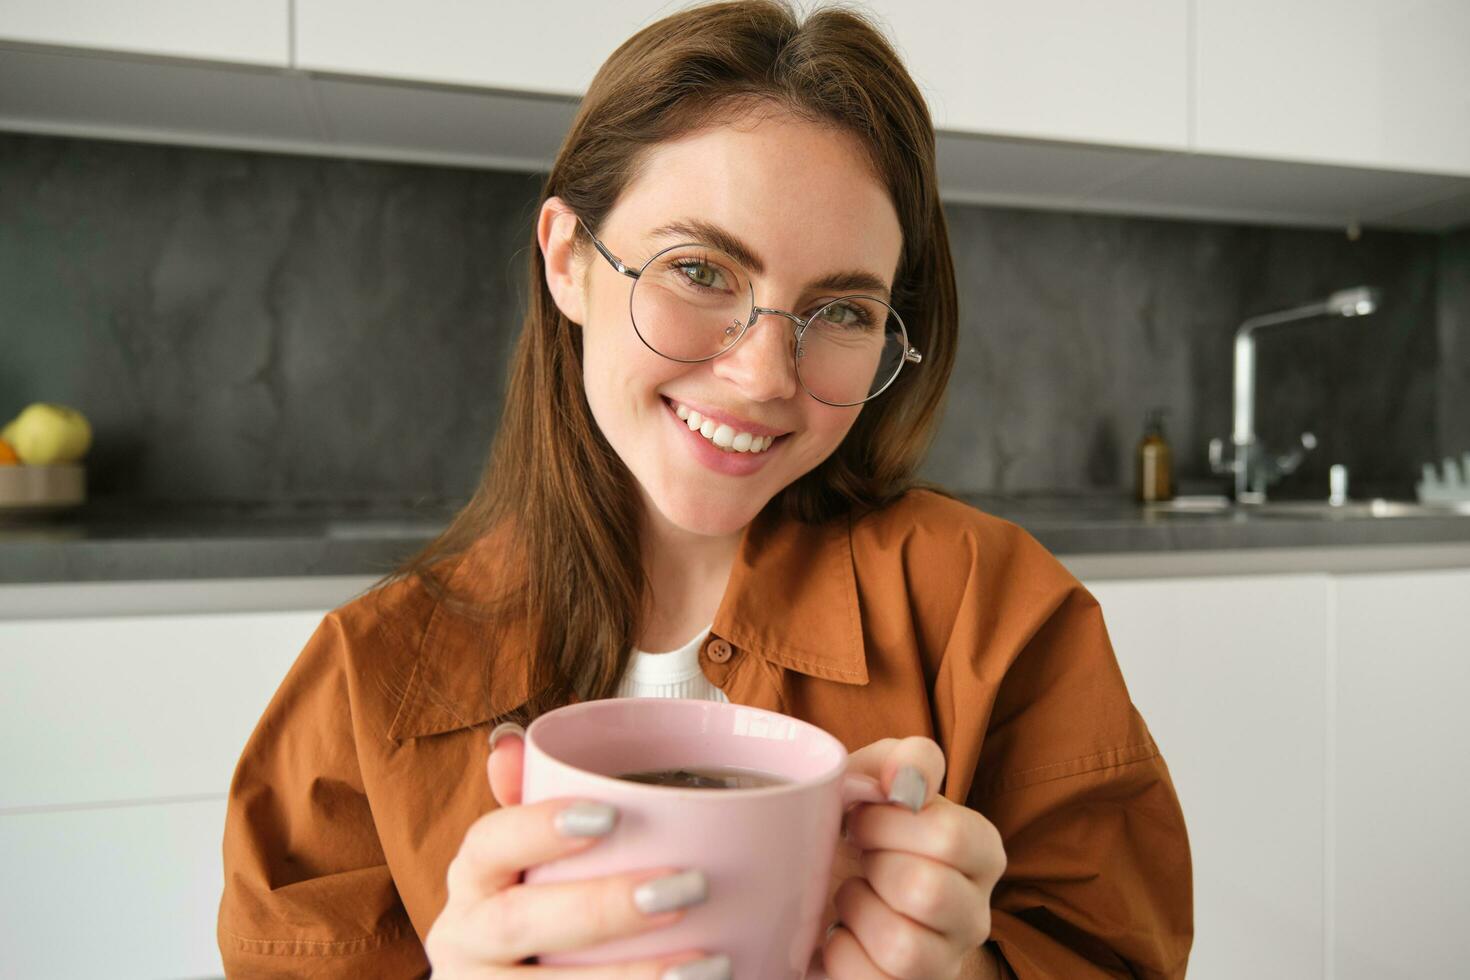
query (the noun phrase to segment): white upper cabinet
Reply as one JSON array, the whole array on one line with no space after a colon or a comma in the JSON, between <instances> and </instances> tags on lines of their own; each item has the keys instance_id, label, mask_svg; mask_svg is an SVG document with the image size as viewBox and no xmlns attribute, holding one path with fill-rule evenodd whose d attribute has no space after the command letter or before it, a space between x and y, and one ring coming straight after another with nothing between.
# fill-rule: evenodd
<instances>
[{"instance_id":1,"label":"white upper cabinet","mask_svg":"<svg viewBox=\"0 0 1470 980\"><path fill-rule=\"evenodd\" d=\"M1465 225L1470 209L1470 0L841 0L872 14L892 40L929 103L936 128L941 196L951 202L1334 228L1357 224L1438 232ZM548 168L596 71L624 40L693 0L565 0L536 4L462 0L164 0L125 5L99 0L0 0L0 129L513 170ZM831 0L797 0L803 15Z\"/></svg>"},{"instance_id":2,"label":"white upper cabinet","mask_svg":"<svg viewBox=\"0 0 1470 980\"><path fill-rule=\"evenodd\" d=\"M1103 6L1089 0L869 0L863 5L883 22L931 104L937 128L957 131L1171 149L1187 148L1187 0L1116 0ZM310 70L580 96L607 55L634 32L686 4L565 1L554 6L485 4L451 0L363 4L355 0L297 0L297 67Z\"/></svg>"},{"instance_id":3,"label":"white upper cabinet","mask_svg":"<svg viewBox=\"0 0 1470 980\"><path fill-rule=\"evenodd\" d=\"M559 0L555 3L498 3L473 0L388 0L363 4L361 0L296 0L296 67L316 71L569 96L582 96L599 66L615 48L643 26L669 12L670 5L641 0L630 2L595 2L591 0Z\"/></svg>"},{"instance_id":4,"label":"white upper cabinet","mask_svg":"<svg viewBox=\"0 0 1470 980\"><path fill-rule=\"evenodd\" d=\"M0 0L0 42L102 49L148 55L286 67L289 62L290 12L288 0L149 0L145 3L120 3L107 0Z\"/></svg>"},{"instance_id":5,"label":"white upper cabinet","mask_svg":"<svg viewBox=\"0 0 1470 980\"><path fill-rule=\"evenodd\" d=\"M936 129L1112 145L1183 150L1188 147L1188 1L1182 0L924 0L867 0L866 6L886 22L904 60L929 99Z\"/></svg>"},{"instance_id":6,"label":"white upper cabinet","mask_svg":"<svg viewBox=\"0 0 1470 980\"><path fill-rule=\"evenodd\" d=\"M1197 11L1195 38L1195 149L1200 152L1470 176L1470 3L1465 0L1194 0Z\"/></svg>"}]
</instances>

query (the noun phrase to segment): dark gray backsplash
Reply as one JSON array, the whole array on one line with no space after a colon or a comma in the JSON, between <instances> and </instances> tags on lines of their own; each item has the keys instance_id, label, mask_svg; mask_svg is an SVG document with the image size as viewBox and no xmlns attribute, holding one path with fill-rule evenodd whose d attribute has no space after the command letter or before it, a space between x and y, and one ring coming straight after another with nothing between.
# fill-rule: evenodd
<instances>
[{"instance_id":1,"label":"dark gray backsplash","mask_svg":"<svg viewBox=\"0 0 1470 980\"><path fill-rule=\"evenodd\" d=\"M1285 451L1311 430L1320 444L1299 472L1275 488L1278 495L1326 495L1326 467L1337 461L1348 466L1354 488L1409 496L1421 463L1437 456L1438 371L1436 258L1447 245L1434 235L1368 231L1356 242L1336 232L961 206L948 208L960 287L963 341L945 428L928 468L935 478L960 487L1001 491L1043 488L1075 490L1131 486L1133 453L1148 406L1168 409L1166 428L1182 475L1209 478L1206 449L1210 437L1230 438L1234 330L1247 317L1320 299L1336 289L1365 283L1383 288L1383 306L1373 317L1305 321L1258 334L1257 431L1270 447Z\"/></svg>"},{"instance_id":2,"label":"dark gray backsplash","mask_svg":"<svg viewBox=\"0 0 1470 980\"><path fill-rule=\"evenodd\" d=\"M1470 451L1470 227L1443 237L1440 244L1438 271L1440 367L1438 375L1439 446L1447 453Z\"/></svg>"},{"instance_id":3,"label":"dark gray backsplash","mask_svg":"<svg viewBox=\"0 0 1470 980\"><path fill-rule=\"evenodd\" d=\"M89 479L92 496L179 501L463 499L474 488L498 417L507 359L521 316L539 175L0 134L0 422L36 399L74 404L96 427ZM962 491L1126 491L1145 409L1163 405L1182 475L1204 478L1206 440L1230 434L1231 335L1241 319L1363 282L1384 288L1385 306L1371 318L1304 323L1261 338L1259 418L1262 436L1281 449L1305 428L1322 440L1316 456L1278 490L1283 495L1324 495L1327 464L1347 463L1356 489L1409 497L1421 463L1470 446L1470 231L1444 236L1367 230L1356 243L1341 233L949 204L947 210L960 287L962 341L945 420L924 475Z\"/></svg>"},{"instance_id":4,"label":"dark gray backsplash","mask_svg":"<svg viewBox=\"0 0 1470 980\"><path fill-rule=\"evenodd\" d=\"M79 140L0 136L0 330L5 336L0 371L0 413L6 417L33 399L75 404L95 423L88 485L91 494L202 501L448 498L470 493L499 415L506 358L517 323L526 235L538 184L535 176Z\"/></svg>"}]
</instances>

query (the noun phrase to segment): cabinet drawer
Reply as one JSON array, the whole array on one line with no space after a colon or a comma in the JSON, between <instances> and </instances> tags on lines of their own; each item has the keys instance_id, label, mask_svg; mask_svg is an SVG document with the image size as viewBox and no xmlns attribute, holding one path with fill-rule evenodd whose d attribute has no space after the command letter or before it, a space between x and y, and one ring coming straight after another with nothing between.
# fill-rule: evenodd
<instances>
[{"instance_id":1,"label":"cabinet drawer","mask_svg":"<svg viewBox=\"0 0 1470 980\"><path fill-rule=\"evenodd\" d=\"M1330 579L1323 574L1104 581L1088 585L1100 604L1124 679L1170 770L1186 820L1192 858L1196 936L1189 963L1190 980L1302 980L1322 977L1325 933L1323 824L1325 771L1326 679Z\"/></svg>"},{"instance_id":2,"label":"cabinet drawer","mask_svg":"<svg viewBox=\"0 0 1470 980\"><path fill-rule=\"evenodd\" d=\"M244 744L270 698L327 610L307 611L119 617L72 620L0 621L0 785L0 809L224 794Z\"/></svg>"},{"instance_id":3,"label":"cabinet drawer","mask_svg":"<svg viewBox=\"0 0 1470 980\"><path fill-rule=\"evenodd\" d=\"M214 934L223 883L221 848L226 802L220 800L0 816L0 867L5 868L6 886L0 890L1 977L34 980L89 977L113 978L219 977L223 972Z\"/></svg>"}]
</instances>

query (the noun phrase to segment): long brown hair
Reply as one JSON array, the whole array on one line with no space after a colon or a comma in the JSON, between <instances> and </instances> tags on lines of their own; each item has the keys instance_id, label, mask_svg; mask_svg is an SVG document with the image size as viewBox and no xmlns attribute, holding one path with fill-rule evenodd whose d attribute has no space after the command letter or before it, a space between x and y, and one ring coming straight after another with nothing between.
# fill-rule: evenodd
<instances>
[{"instance_id":1,"label":"long brown hair","mask_svg":"<svg viewBox=\"0 0 1470 980\"><path fill-rule=\"evenodd\" d=\"M892 299L924 361L906 370L885 394L865 405L842 443L827 460L777 494L766 507L789 519L818 523L883 506L908 490L935 431L957 339L957 300L947 230L938 195L933 126L924 99L888 41L864 15L839 5L815 10L804 20L783 0L741 0L691 7L649 25L618 47L595 76L541 190L541 201L560 196L595 232L638 170L644 154L659 144L710 125L741 107L768 105L852 134L870 151L873 170L890 191L904 238ZM503 415L482 479L473 497L439 537L379 584L414 577L458 612L492 620L520 616L531 638L530 701L505 716L524 723L570 700L613 696L639 635L646 585L639 548L640 506L631 474L594 423L583 389L580 332L560 311L550 294L533 228L527 312L515 352ZM491 605L452 595L439 572L491 533L505 560Z\"/></svg>"}]
</instances>

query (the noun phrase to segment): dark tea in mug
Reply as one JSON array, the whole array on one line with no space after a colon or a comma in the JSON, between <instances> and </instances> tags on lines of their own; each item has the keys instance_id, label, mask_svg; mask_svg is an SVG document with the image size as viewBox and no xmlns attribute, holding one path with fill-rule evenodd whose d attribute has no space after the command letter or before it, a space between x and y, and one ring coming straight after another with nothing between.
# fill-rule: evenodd
<instances>
[{"instance_id":1,"label":"dark tea in mug","mask_svg":"<svg viewBox=\"0 0 1470 980\"><path fill-rule=\"evenodd\" d=\"M766 772L729 767L698 767L691 768L659 769L622 774L617 777L624 780L650 784L684 788L717 789L750 789L784 784L791 780Z\"/></svg>"}]
</instances>

